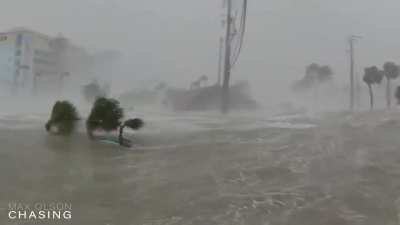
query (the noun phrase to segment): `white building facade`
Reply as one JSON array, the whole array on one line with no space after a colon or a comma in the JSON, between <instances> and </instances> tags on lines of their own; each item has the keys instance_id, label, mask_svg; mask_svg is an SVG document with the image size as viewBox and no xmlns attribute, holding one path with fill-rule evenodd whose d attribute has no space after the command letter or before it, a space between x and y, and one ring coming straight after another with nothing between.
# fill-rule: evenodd
<instances>
[{"instance_id":1,"label":"white building facade","mask_svg":"<svg viewBox=\"0 0 400 225\"><path fill-rule=\"evenodd\" d=\"M4 33L0 33L0 89L14 91L19 93L24 92L28 93L61 91L66 80L71 76L81 76L90 66L90 56L82 49L71 44L66 38L60 37L51 37L37 32L22 28L18 28Z\"/></svg>"}]
</instances>

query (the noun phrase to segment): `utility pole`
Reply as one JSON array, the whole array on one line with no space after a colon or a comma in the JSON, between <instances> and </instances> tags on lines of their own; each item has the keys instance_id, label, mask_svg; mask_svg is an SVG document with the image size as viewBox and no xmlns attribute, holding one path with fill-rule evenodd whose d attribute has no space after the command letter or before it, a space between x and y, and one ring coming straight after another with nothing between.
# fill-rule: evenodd
<instances>
[{"instance_id":1,"label":"utility pole","mask_svg":"<svg viewBox=\"0 0 400 225\"><path fill-rule=\"evenodd\" d=\"M222 36L219 41L219 53L218 58L219 56L218 63L218 78L217 82L218 86L221 86L221 77L222 69L222 65L223 55L222 57L223 52L224 40Z\"/></svg>"},{"instance_id":2,"label":"utility pole","mask_svg":"<svg viewBox=\"0 0 400 225\"><path fill-rule=\"evenodd\" d=\"M354 73L355 65L354 67L355 62L354 55L354 42L359 39L361 39L361 37L359 36L351 35L348 40L349 41L350 51L350 110L352 111L354 110L355 96L355 80Z\"/></svg>"},{"instance_id":3,"label":"utility pole","mask_svg":"<svg viewBox=\"0 0 400 225\"><path fill-rule=\"evenodd\" d=\"M226 27L225 48L225 55L224 70L224 74L222 92L222 107L221 109L222 113L227 113L229 109L229 105L230 101L229 87L231 68L231 59L230 61L231 55L231 31L232 15L231 17L232 11L232 0L227 0L227 10Z\"/></svg>"}]
</instances>

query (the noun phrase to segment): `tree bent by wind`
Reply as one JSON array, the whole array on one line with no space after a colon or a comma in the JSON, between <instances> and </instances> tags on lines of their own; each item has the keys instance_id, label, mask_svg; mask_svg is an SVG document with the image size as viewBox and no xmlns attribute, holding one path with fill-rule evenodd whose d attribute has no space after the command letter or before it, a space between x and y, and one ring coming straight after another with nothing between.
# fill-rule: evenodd
<instances>
[{"instance_id":1,"label":"tree bent by wind","mask_svg":"<svg viewBox=\"0 0 400 225\"><path fill-rule=\"evenodd\" d=\"M51 116L47 123L46 123L45 127L48 132L53 134L66 136L71 135L74 131L76 127L76 124L79 119L79 117L76 109L74 105L68 101L57 101L54 105L51 112Z\"/></svg>"},{"instance_id":2,"label":"tree bent by wind","mask_svg":"<svg viewBox=\"0 0 400 225\"><path fill-rule=\"evenodd\" d=\"M306 67L306 71L304 77L300 80L295 82L293 86L293 90L296 91L303 91L311 88L326 82L332 79L333 71L330 66L327 65L321 66L315 63L312 63Z\"/></svg>"},{"instance_id":3,"label":"tree bent by wind","mask_svg":"<svg viewBox=\"0 0 400 225\"><path fill-rule=\"evenodd\" d=\"M319 88L322 84L326 83L331 80L333 75L333 71L330 66L326 65L321 66L315 63L312 63L306 67L306 69L304 77L300 80L295 82L292 87L292 90L298 93L299 93L311 90L313 91L312 96L314 107L317 107L319 102L318 95L319 97Z\"/></svg>"},{"instance_id":4,"label":"tree bent by wind","mask_svg":"<svg viewBox=\"0 0 400 225\"><path fill-rule=\"evenodd\" d=\"M102 130L106 132L119 131L118 139L118 143L123 146L127 147L131 147L131 142L123 137L124 128L129 128L134 130L138 130L144 126L143 120L138 118L133 119L129 119L123 122L124 113L118 101L114 99L101 97L95 101L90 114L86 122L86 128L89 139L95 140L94 131L97 130ZM57 101L54 105L52 109L50 118L45 126L47 132L59 135L68 136L72 134L75 130L78 120L80 120L78 113L74 105L68 101Z\"/></svg>"},{"instance_id":5,"label":"tree bent by wind","mask_svg":"<svg viewBox=\"0 0 400 225\"><path fill-rule=\"evenodd\" d=\"M382 70L381 72L376 66L371 66L373 67L368 67L364 69L364 74L363 81L367 84L369 92L370 100L370 109L372 110L374 107L374 97L372 85L376 84L380 84L382 81L384 75Z\"/></svg>"},{"instance_id":6,"label":"tree bent by wind","mask_svg":"<svg viewBox=\"0 0 400 225\"><path fill-rule=\"evenodd\" d=\"M117 100L110 98L106 98L102 97L97 99L94 103L90 114L86 122L86 128L89 139L95 140L94 131L98 130L102 130L106 132L110 132L114 131L119 130L119 136L118 140L120 145L130 147L131 145L130 141L123 137L124 128L127 127L132 129L137 130L143 127L144 123L141 119L137 118L133 119L129 119L124 122L122 120L124 116L124 112Z\"/></svg>"}]
</instances>

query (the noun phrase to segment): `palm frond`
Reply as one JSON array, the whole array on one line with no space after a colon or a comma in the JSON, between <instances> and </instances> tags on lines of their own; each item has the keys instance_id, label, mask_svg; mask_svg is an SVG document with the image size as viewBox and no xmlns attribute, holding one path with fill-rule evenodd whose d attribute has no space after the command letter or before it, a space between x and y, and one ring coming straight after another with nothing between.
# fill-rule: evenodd
<instances>
[{"instance_id":1,"label":"palm frond","mask_svg":"<svg viewBox=\"0 0 400 225\"><path fill-rule=\"evenodd\" d=\"M143 120L139 118L134 118L136 119L130 119L124 122L124 126L128 127L129 128L134 130L138 130L144 126L144 122Z\"/></svg>"}]
</instances>

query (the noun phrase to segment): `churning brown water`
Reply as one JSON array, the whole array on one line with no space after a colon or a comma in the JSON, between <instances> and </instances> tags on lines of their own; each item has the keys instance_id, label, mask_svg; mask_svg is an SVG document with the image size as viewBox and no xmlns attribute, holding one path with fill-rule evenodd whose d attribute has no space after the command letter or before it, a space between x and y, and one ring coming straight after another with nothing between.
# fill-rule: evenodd
<instances>
[{"instance_id":1,"label":"churning brown water","mask_svg":"<svg viewBox=\"0 0 400 225\"><path fill-rule=\"evenodd\" d=\"M125 149L108 143L90 142L82 131L70 138L50 136L44 130L42 117L23 116L3 117L0 124L0 176L1 180L0 197L0 224L65 224L88 225L305 225L356 225L399 224L400 196L400 125L394 120L378 120L374 115L356 118L343 115L325 116L323 120L290 117L265 120L258 118L234 116L224 119L208 115L195 115L152 117L147 117L147 128L130 137L136 144L132 149ZM9 202L33 203L38 202L62 202L72 204L72 219L56 221L9 220L7 215Z\"/></svg>"}]
</instances>

